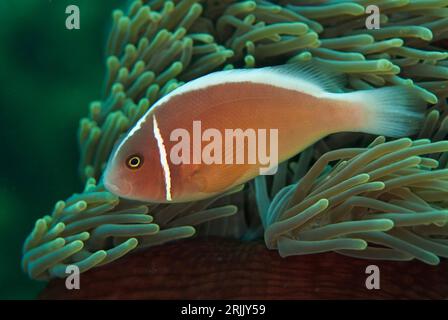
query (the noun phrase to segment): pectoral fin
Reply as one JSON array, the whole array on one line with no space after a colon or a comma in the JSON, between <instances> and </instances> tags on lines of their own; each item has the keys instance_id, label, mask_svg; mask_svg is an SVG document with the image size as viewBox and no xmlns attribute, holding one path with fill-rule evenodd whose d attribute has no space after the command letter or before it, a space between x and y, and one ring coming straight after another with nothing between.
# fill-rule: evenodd
<instances>
[{"instance_id":1,"label":"pectoral fin","mask_svg":"<svg viewBox=\"0 0 448 320\"><path fill-rule=\"evenodd\" d=\"M203 165L199 168L193 171L193 172L189 179L195 190L202 193L219 193L227 190L238 184L247 172L247 165L225 164L221 165Z\"/></svg>"}]
</instances>

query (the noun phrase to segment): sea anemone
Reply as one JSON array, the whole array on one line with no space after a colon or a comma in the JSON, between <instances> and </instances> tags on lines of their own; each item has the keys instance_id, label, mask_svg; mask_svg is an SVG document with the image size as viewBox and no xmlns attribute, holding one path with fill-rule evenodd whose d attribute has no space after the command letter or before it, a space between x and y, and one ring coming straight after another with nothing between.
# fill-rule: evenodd
<instances>
[{"instance_id":1,"label":"sea anemone","mask_svg":"<svg viewBox=\"0 0 448 320\"><path fill-rule=\"evenodd\" d=\"M365 26L367 1L327 1L312 6L309 1L266 1L134 0L125 11L115 10L106 49L107 71L102 99L91 103L88 116L80 121L78 136L80 151L79 174L85 185L84 190L56 203L53 211L37 221L23 248L22 268L31 278L44 280L65 275L66 265L77 265L81 272L116 260L132 251L198 235L216 235L248 240L264 237L267 247L278 250L281 256L299 255L331 251L360 258L394 260L419 260L434 265L439 263L439 257L448 257L448 202L446 198L448 187L448 141L444 141L448 133L446 97L448 93L448 54L443 48L443 40L448 36L448 1L424 1L414 0L378 1L381 28L369 30ZM274 177L263 176L212 199L182 204L156 204L125 201L106 191L99 181L106 162L115 143L157 100L184 83L216 70L259 67L313 59L326 68L348 75L347 91L401 84L415 89L428 104L426 120L419 134L413 137L387 141L384 137L349 133L331 135L280 166Z\"/></svg>"}]
</instances>

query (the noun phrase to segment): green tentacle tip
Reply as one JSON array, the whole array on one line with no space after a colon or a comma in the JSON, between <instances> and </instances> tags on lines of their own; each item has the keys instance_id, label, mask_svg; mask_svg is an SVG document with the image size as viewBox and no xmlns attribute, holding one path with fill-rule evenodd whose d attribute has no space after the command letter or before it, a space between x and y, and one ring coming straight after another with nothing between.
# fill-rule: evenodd
<instances>
[{"instance_id":1,"label":"green tentacle tip","mask_svg":"<svg viewBox=\"0 0 448 320\"><path fill-rule=\"evenodd\" d=\"M126 242L122 244L123 248L125 248L131 250L138 246L138 240L135 238L131 238L126 241Z\"/></svg>"},{"instance_id":2,"label":"green tentacle tip","mask_svg":"<svg viewBox=\"0 0 448 320\"><path fill-rule=\"evenodd\" d=\"M97 265L99 266L107 264L120 258L137 247L138 245L138 240L135 238L131 238L126 241L115 247L106 251L106 257Z\"/></svg>"},{"instance_id":3,"label":"green tentacle tip","mask_svg":"<svg viewBox=\"0 0 448 320\"><path fill-rule=\"evenodd\" d=\"M319 211L324 210L329 206L329 202L328 199L323 199L319 200L316 204L315 203L312 207Z\"/></svg>"},{"instance_id":4,"label":"green tentacle tip","mask_svg":"<svg viewBox=\"0 0 448 320\"><path fill-rule=\"evenodd\" d=\"M344 249L353 250L364 250L367 248L368 244L367 242L361 239L347 239L347 244L342 246L346 248Z\"/></svg>"}]
</instances>

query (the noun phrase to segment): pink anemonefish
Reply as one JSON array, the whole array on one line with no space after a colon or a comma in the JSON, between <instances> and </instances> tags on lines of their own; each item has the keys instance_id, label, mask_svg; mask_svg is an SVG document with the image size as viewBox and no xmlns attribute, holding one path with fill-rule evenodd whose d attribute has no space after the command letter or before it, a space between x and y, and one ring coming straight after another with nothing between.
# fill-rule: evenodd
<instances>
[{"instance_id":1,"label":"pink anemonefish","mask_svg":"<svg viewBox=\"0 0 448 320\"><path fill-rule=\"evenodd\" d=\"M117 145L112 153L103 176L104 184L109 191L123 198L159 203L192 201L203 199L223 192L244 183L258 175L261 163L230 164L226 163L189 163L175 164L170 161L170 151L179 142L172 139L171 133L179 127L191 131L194 121L200 121L202 129L213 128L224 134L225 129L278 129L278 163L288 159L329 134L340 132L361 132L396 137L412 135L417 132L422 123L425 104L412 89L404 86L395 86L343 93L341 89L340 76L324 73L315 63L305 63L253 69L236 69L211 73L182 85L159 100L146 112ZM201 147L205 147L208 143L202 140Z\"/></svg>"}]
</instances>

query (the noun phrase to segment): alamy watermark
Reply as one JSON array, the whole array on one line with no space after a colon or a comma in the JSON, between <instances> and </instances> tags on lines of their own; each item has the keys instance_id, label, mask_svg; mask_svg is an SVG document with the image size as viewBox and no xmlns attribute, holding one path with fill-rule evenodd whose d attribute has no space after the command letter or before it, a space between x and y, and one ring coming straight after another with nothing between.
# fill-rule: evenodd
<instances>
[{"instance_id":1,"label":"alamy watermark","mask_svg":"<svg viewBox=\"0 0 448 320\"><path fill-rule=\"evenodd\" d=\"M380 29L380 10L378 6L376 5L368 5L365 10L366 14L371 14L366 18L365 25L368 30L376 29Z\"/></svg>"},{"instance_id":2,"label":"alamy watermark","mask_svg":"<svg viewBox=\"0 0 448 320\"><path fill-rule=\"evenodd\" d=\"M66 7L65 13L68 14L68 15L65 21L65 25L68 30L79 29L80 29L80 10L78 6L74 5L70 5Z\"/></svg>"},{"instance_id":3,"label":"alamy watermark","mask_svg":"<svg viewBox=\"0 0 448 320\"><path fill-rule=\"evenodd\" d=\"M366 267L365 273L369 275L366 279L365 281L365 285L368 290L374 290L372 289L379 290L380 288L380 270L378 266L376 265L370 265Z\"/></svg>"},{"instance_id":4,"label":"alamy watermark","mask_svg":"<svg viewBox=\"0 0 448 320\"><path fill-rule=\"evenodd\" d=\"M256 164L260 165L259 172L262 175L271 175L277 173L278 163L278 129L255 129L249 128L244 130L240 128L219 130L214 128L208 128L202 131L202 126L201 121L193 121L192 130L181 128L174 129L170 134L170 142L177 142L171 149L169 155L170 160L174 165L189 164L204 164L208 165L217 164Z\"/></svg>"},{"instance_id":5,"label":"alamy watermark","mask_svg":"<svg viewBox=\"0 0 448 320\"><path fill-rule=\"evenodd\" d=\"M65 272L67 276L65 280L65 285L68 290L79 290L80 288L80 270L78 266L74 265L67 265L66 268Z\"/></svg>"}]
</instances>

